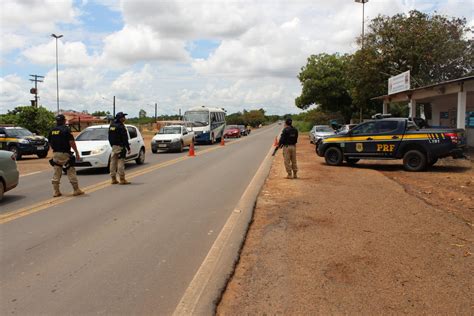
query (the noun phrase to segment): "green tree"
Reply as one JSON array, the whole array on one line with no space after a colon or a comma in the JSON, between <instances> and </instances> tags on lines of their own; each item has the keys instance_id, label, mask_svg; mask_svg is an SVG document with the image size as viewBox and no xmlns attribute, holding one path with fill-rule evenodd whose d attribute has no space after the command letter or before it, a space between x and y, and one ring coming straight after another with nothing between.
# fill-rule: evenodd
<instances>
[{"instance_id":1,"label":"green tree","mask_svg":"<svg viewBox=\"0 0 474 316\"><path fill-rule=\"evenodd\" d=\"M100 117L110 115L110 112L108 111L96 111L94 112L90 115Z\"/></svg>"},{"instance_id":2,"label":"green tree","mask_svg":"<svg viewBox=\"0 0 474 316\"><path fill-rule=\"evenodd\" d=\"M26 128L32 132L45 136L47 135L50 129L54 126L55 120L55 114L43 107L20 106L8 112L7 114L0 117L0 123L11 124L17 125Z\"/></svg>"},{"instance_id":3,"label":"green tree","mask_svg":"<svg viewBox=\"0 0 474 316\"><path fill-rule=\"evenodd\" d=\"M249 125L253 127L255 127L259 125L264 123L266 121L265 112L263 109L258 110L244 111L243 116L244 125Z\"/></svg>"},{"instance_id":4,"label":"green tree","mask_svg":"<svg viewBox=\"0 0 474 316\"><path fill-rule=\"evenodd\" d=\"M460 77L472 74L474 62L473 41L465 19L451 18L437 14L429 15L415 10L405 14L398 14L391 17L385 16L379 16L371 21L364 39L364 47L354 54L349 70L351 85L351 95L356 107L365 106L368 114L381 111L382 103L369 100L373 97L387 93L387 82L389 77L410 70L411 76L411 87L414 88ZM362 44L360 37L358 42Z\"/></svg>"},{"instance_id":5,"label":"green tree","mask_svg":"<svg viewBox=\"0 0 474 316\"><path fill-rule=\"evenodd\" d=\"M139 118L142 119L147 117L147 113L144 109L140 109L139 114Z\"/></svg>"},{"instance_id":6,"label":"green tree","mask_svg":"<svg viewBox=\"0 0 474 316\"><path fill-rule=\"evenodd\" d=\"M350 87L348 77L348 68L351 58L347 55L332 54L334 55L324 54L313 55L308 58L307 63L301 70L298 77L302 85L302 92L300 96L295 99L296 106L302 109L306 109L310 106L315 104L319 106L322 111L331 112L340 112L346 121L350 120L353 112L352 103L352 99L350 95Z\"/></svg>"}]
</instances>

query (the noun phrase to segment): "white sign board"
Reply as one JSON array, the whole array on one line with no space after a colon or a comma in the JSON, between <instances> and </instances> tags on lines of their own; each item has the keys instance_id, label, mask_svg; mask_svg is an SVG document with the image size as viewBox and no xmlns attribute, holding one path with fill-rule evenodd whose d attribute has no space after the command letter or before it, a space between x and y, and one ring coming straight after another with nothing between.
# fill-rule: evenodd
<instances>
[{"instance_id":1,"label":"white sign board","mask_svg":"<svg viewBox=\"0 0 474 316\"><path fill-rule=\"evenodd\" d=\"M389 78L388 83L388 95L408 90L410 90L410 71L406 71L406 72L400 74L396 76Z\"/></svg>"}]
</instances>

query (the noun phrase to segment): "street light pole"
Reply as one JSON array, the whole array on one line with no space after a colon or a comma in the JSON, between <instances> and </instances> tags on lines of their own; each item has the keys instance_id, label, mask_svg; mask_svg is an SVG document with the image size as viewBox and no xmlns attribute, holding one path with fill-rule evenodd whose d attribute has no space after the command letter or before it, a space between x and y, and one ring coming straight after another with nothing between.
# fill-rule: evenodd
<instances>
[{"instance_id":1,"label":"street light pole","mask_svg":"<svg viewBox=\"0 0 474 316\"><path fill-rule=\"evenodd\" d=\"M62 35L60 35L52 34L50 35L56 39L56 72L57 90L57 114L59 114L59 92L58 75L58 39L64 36Z\"/></svg>"},{"instance_id":2,"label":"street light pole","mask_svg":"<svg viewBox=\"0 0 474 316\"><path fill-rule=\"evenodd\" d=\"M361 44L362 50L364 47L364 29L365 29L364 25L365 5L369 0L355 0L356 3L362 3L363 8L362 13L362 33ZM362 103L360 106L360 124L362 121Z\"/></svg>"}]
</instances>

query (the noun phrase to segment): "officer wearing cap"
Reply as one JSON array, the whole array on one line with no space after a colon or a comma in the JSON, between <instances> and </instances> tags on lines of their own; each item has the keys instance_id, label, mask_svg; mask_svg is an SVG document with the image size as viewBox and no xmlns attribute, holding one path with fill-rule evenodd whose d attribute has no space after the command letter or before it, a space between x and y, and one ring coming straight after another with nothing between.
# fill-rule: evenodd
<instances>
[{"instance_id":1,"label":"officer wearing cap","mask_svg":"<svg viewBox=\"0 0 474 316\"><path fill-rule=\"evenodd\" d=\"M54 172L52 180L53 188L53 196L58 197L62 195L60 191L60 181L63 169L65 170L69 180L74 190L73 195L75 196L84 194L84 192L79 189L78 181L74 164L75 159L71 152L71 148L73 149L78 160L80 157L74 138L71 133L69 128L65 124L66 120L64 115L56 115L56 126L49 132L48 139L53 151L53 157L50 162L54 169Z\"/></svg>"},{"instance_id":2,"label":"officer wearing cap","mask_svg":"<svg viewBox=\"0 0 474 316\"><path fill-rule=\"evenodd\" d=\"M110 175L112 180L111 183L114 184L130 184L130 182L125 179L125 162L126 154L130 154L130 147L128 139L128 134L124 123L126 119L125 117L127 114L122 112L118 112L115 117L115 120L110 124L109 129L108 136L109 142L112 148L112 152L110 160ZM116 176L117 172L119 176L119 180L118 182Z\"/></svg>"},{"instance_id":3,"label":"officer wearing cap","mask_svg":"<svg viewBox=\"0 0 474 316\"><path fill-rule=\"evenodd\" d=\"M298 137L298 130L292 126L292 119L288 118L285 122L285 126L280 137L279 143L279 147L283 149L283 154L285 166L287 173L287 178L289 179L293 178L297 179L297 174L298 168L297 170L296 151L296 145Z\"/></svg>"}]
</instances>

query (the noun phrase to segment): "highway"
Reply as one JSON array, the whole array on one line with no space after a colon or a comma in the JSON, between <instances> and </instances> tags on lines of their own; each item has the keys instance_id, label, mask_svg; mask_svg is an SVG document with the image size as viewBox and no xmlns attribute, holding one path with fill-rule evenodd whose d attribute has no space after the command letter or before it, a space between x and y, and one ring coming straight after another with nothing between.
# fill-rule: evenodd
<instances>
[{"instance_id":1,"label":"highway","mask_svg":"<svg viewBox=\"0 0 474 316\"><path fill-rule=\"evenodd\" d=\"M282 126L274 125L253 132L250 136L228 142L225 146L197 146L197 157L187 157L187 153L147 153L145 165L128 164L126 169L127 177L133 184L125 186L109 185L109 174L87 171L78 172L81 187L86 191L86 195L78 197L67 196L51 199L51 170L21 178L19 187L5 195L4 201L0 202L0 244L1 288L0 315L49 314L154 314L165 315L172 314L214 242L272 145L274 139L280 132ZM64 175L61 186L64 194L73 190Z\"/></svg>"}]
</instances>

